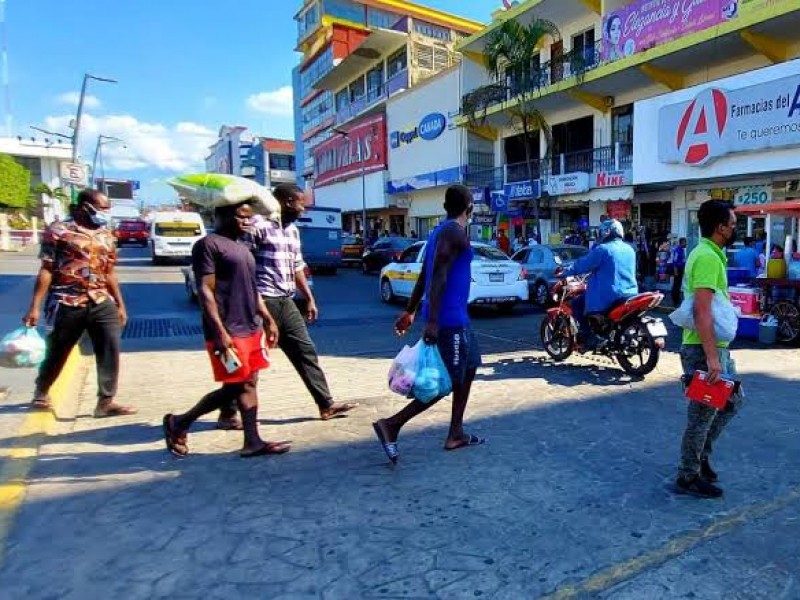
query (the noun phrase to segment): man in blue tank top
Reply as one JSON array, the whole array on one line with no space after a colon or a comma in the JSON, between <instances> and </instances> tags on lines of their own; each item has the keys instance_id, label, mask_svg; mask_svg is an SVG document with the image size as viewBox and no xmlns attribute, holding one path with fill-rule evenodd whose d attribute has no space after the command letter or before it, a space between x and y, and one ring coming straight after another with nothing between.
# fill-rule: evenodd
<instances>
[{"instance_id":1,"label":"man in blue tank top","mask_svg":"<svg viewBox=\"0 0 800 600\"><path fill-rule=\"evenodd\" d=\"M481 364L481 355L471 328L467 310L471 276L472 249L467 234L473 208L471 191L464 186L456 185L447 189L444 203L447 219L431 232L426 245L423 267L406 309L394 324L397 335L404 335L414 322L416 310L421 306L421 316L425 323L423 337L425 344L436 344L453 382L453 401L450 427L444 448L450 450L483 444L485 440L477 436L465 433L463 429L463 417L476 371ZM407 422L435 404L414 400L394 416L373 422L374 430L390 460L396 464L398 457L397 441L400 430Z\"/></svg>"}]
</instances>

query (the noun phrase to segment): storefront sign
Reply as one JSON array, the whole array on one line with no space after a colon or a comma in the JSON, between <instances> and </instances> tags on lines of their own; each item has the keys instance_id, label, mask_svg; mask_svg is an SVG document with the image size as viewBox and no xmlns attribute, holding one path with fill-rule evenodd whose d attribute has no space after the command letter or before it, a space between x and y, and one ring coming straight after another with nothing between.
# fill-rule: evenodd
<instances>
[{"instance_id":1,"label":"storefront sign","mask_svg":"<svg viewBox=\"0 0 800 600\"><path fill-rule=\"evenodd\" d=\"M336 135L319 145L314 151L315 173L316 177L315 184L319 186L360 176L362 172L368 174L386 169L387 164L385 116L381 114L358 121L348 129L347 136Z\"/></svg>"},{"instance_id":2,"label":"storefront sign","mask_svg":"<svg viewBox=\"0 0 800 600\"><path fill-rule=\"evenodd\" d=\"M504 185L504 194L508 201L517 200L521 200L539 198L541 195L541 185L539 180L508 184Z\"/></svg>"},{"instance_id":3,"label":"storefront sign","mask_svg":"<svg viewBox=\"0 0 800 600\"><path fill-rule=\"evenodd\" d=\"M735 206L758 205L767 204L772 201L772 186L750 186L737 189L734 199Z\"/></svg>"},{"instance_id":4,"label":"storefront sign","mask_svg":"<svg viewBox=\"0 0 800 600\"><path fill-rule=\"evenodd\" d=\"M622 170L618 171L599 171L594 174L594 188L621 187L631 185L633 181L632 170Z\"/></svg>"},{"instance_id":5,"label":"storefront sign","mask_svg":"<svg viewBox=\"0 0 800 600\"><path fill-rule=\"evenodd\" d=\"M402 145L409 144L420 138L424 140L431 141L436 139L447 129L447 118L442 113L431 113L422 118L418 125L412 129L403 131L395 131L390 134L390 143L393 150L402 146Z\"/></svg>"},{"instance_id":6,"label":"storefront sign","mask_svg":"<svg viewBox=\"0 0 800 600\"><path fill-rule=\"evenodd\" d=\"M561 175L552 176L542 180L545 191L552 196L556 196L586 192L589 188L589 174L584 172L578 172Z\"/></svg>"},{"instance_id":7,"label":"storefront sign","mask_svg":"<svg viewBox=\"0 0 800 600\"><path fill-rule=\"evenodd\" d=\"M800 145L800 74L733 90L707 88L697 94L694 99L662 107L659 112L658 125L658 159L664 163L679 163L700 167L722 156L735 153Z\"/></svg>"},{"instance_id":8,"label":"storefront sign","mask_svg":"<svg viewBox=\"0 0 800 600\"><path fill-rule=\"evenodd\" d=\"M472 218L472 223L476 225L493 225L496 223L497 215L494 213L484 213L482 214L474 214Z\"/></svg>"},{"instance_id":9,"label":"storefront sign","mask_svg":"<svg viewBox=\"0 0 800 600\"><path fill-rule=\"evenodd\" d=\"M630 219L632 203L629 201L613 201L606 204L606 212L609 218L620 220L626 220Z\"/></svg>"},{"instance_id":10,"label":"storefront sign","mask_svg":"<svg viewBox=\"0 0 800 600\"><path fill-rule=\"evenodd\" d=\"M487 187L473 187L471 189L473 200L473 205L486 205L490 204L490 189Z\"/></svg>"},{"instance_id":11,"label":"storefront sign","mask_svg":"<svg viewBox=\"0 0 800 600\"><path fill-rule=\"evenodd\" d=\"M604 61L612 61L644 51L692 33L707 29L737 16L737 0L638 0L606 15L603 20L603 46L601 54Z\"/></svg>"}]
</instances>

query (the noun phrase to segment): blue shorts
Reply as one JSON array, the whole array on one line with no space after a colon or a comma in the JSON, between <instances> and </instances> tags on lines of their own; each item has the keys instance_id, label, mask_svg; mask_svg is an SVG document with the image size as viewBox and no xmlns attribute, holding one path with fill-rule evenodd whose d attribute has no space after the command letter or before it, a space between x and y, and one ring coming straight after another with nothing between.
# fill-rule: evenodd
<instances>
[{"instance_id":1,"label":"blue shorts","mask_svg":"<svg viewBox=\"0 0 800 600\"><path fill-rule=\"evenodd\" d=\"M443 361L450 375L454 385L459 385L465 382L468 371L476 369L482 365L482 360L479 348L474 334L469 326L454 328L440 328L438 339L438 348Z\"/></svg>"}]
</instances>

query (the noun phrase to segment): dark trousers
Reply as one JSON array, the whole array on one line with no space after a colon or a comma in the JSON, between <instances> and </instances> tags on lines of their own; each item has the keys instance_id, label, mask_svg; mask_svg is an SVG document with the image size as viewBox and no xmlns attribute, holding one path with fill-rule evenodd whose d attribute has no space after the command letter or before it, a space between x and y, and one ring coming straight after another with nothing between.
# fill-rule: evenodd
<instances>
[{"instance_id":1,"label":"dark trousers","mask_svg":"<svg viewBox=\"0 0 800 600\"><path fill-rule=\"evenodd\" d=\"M265 305L276 322L279 329L279 346L293 365L320 409L325 409L333 405L333 399L324 373L319 365L317 352L314 344L309 335L305 320L292 298L278 298L264 297Z\"/></svg>"},{"instance_id":2,"label":"dark trousers","mask_svg":"<svg viewBox=\"0 0 800 600\"><path fill-rule=\"evenodd\" d=\"M90 337L96 358L99 398L113 398L117 392L120 356L120 344L121 330L117 305L113 301L107 300L99 305L90 304L84 307L57 306L52 332L47 336L47 351L45 359L41 364L36 382L37 391L46 394L59 375L70 353L86 331Z\"/></svg>"},{"instance_id":3,"label":"dark trousers","mask_svg":"<svg viewBox=\"0 0 800 600\"><path fill-rule=\"evenodd\" d=\"M683 267L674 267L673 282L671 293L673 304L673 306L677 308L682 303L682 286L685 268Z\"/></svg>"}]
</instances>

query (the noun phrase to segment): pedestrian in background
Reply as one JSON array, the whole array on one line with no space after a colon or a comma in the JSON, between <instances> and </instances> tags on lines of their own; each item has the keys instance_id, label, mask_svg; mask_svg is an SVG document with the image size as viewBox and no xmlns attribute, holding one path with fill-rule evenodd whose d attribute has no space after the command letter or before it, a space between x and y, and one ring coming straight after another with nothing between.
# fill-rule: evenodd
<instances>
[{"instance_id":1,"label":"pedestrian in background","mask_svg":"<svg viewBox=\"0 0 800 600\"><path fill-rule=\"evenodd\" d=\"M87 189L79 192L71 220L52 224L44 233L40 253L41 264L30 307L23 319L25 326L35 327L40 319L40 309L46 296L45 318L52 330L47 339L47 355L40 367L31 407L35 409L52 410L49 390L62 370L71 352L85 332L90 336L96 359L98 386L98 399L94 414L96 418L136 414L136 409L116 403L120 360L121 330L127 322L127 312L114 268L117 261L116 242L110 230L110 201L98 190Z\"/></svg>"},{"instance_id":2,"label":"pedestrian in background","mask_svg":"<svg viewBox=\"0 0 800 600\"><path fill-rule=\"evenodd\" d=\"M746 269L750 278L755 278L758 274L758 270L759 256L754 244L754 239L751 237L744 237L744 247L737 251L735 255L735 263L738 268Z\"/></svg>"},{"instance_id":3,"label":"pedestrian in background","mask_svg":"<svg viewBox=\"0 0 800 600\"><path fill-rule=\"evenodd\" d=\"M500 230L498 234L497 246L504 254L509 255L510 251L510 241L506 234L504 230Z\"/></svg>"},{"instance_id":4,"label":"pedestrian in background","mask_svg":"<svg viewBox=\"0 0 800 600\"><path fill-rule=\"evenodd\" d=\"M730 203L710 200L700 206L698 217L702 238L696 248L689 254L685 272L685 291L694 296L695 330L684 329L680 354L684 375L693 376L696 371L707 371L709 384L717 383L722 375L736 377L736 367L728 348L729 343L716 340L712 304L715 294L720 294L728 300L727 260L724 249L732 245L736 236L736 216ZM688 422L682 441L676 491L704 498L719 498L724 492L715 484L719 478L709 462L713 447L722 432L739 410L743 398L740 391L731 398L721 411L695 401L688 401Z\"/></svg>"},{"instance_id":5,"label":"pedestrian in background","mask_svg":"<svg viewBox=\"0 0 800 600\"><path fill-rule=\"evenodd\" d=\"M672 251L671 261L672 263L672 274L673 278L671 296L674 307L678 307L681 303L682 299L682 288L686 262L686 250L688 243L687 238L680 238L679 242Z\"/></svg>"},{"instance_id":6,"label":"pedestrian in background","mask_svg":"<svg viewBox=\"0 0 800 600\"><path fill-rule=\"evenodd\" d=\"M244 432L244 441L240 456L245 458L284 453L290 450L289 442L265 442L258 431L258 373L269 365L266 348L277 343L277 327L258 293L255 278L255 262L249 247L239 240L253 215L250 203L220 207L215 210L216 230L196 243L192 250L192 267L198 286L198 295L202 310L203 331L215 381L222 383L220 388L206 395L188 412L178 415L166 414L163 419L163 428L167 449L180 458L189 454L187 434L192 424L203 415L234 405L239 409Z\"/></svg>"},{"instance_id":7,"label":"pedestrian in background","mask_svg":"<svg viewBox=\"0 0 800 600\"><path fill-rule=\"evenodd\" d=\"M404 335L413 324L418 306L422 306L421 317L425 323L423 334L424 343L437 346L453 383L453 401L450 428L443 448L449 451L483 444L486 440L463 431L463 418L477 368L481 365L481 357L476 339L471 329L468 313L468 302L473 252L466 232L473 208L472 194L466 186L456 185L447 189L444 206L448 218L429 235L427 247L434 249L426 255L423 267L406 309L394 324L397 335ZM373 428L388 458L395 464L398 459L397 440L402 427L410 420L429 409L436 401L429 403L414 400L396 414L373 423Z\"/></svg>"},{"instance_id":8,"label":"pedestrian in background","mask_svg":"<svg viewBox=\"0 0 800 600\"><path fill-rule=\"evenodd\" d=\"M299 232L295 224L305 210L305 194L298 186L291 184L280 184L273 191L281 206L281 223L263 219L254 224L249 233L255 254L257 286L260 294L277 324L279 335L278 345L293 365L317 405L322 420L327 420L348 412L358 405L353 403L334 402L326 377L319 364L316 348L309 334L306 322L315 322L320 314L315 299L304 273L306 266L303 258ZM307 300L305 315L301 314L294 301L295 292L299 289Z\"/></svg>"}]
</instances>

